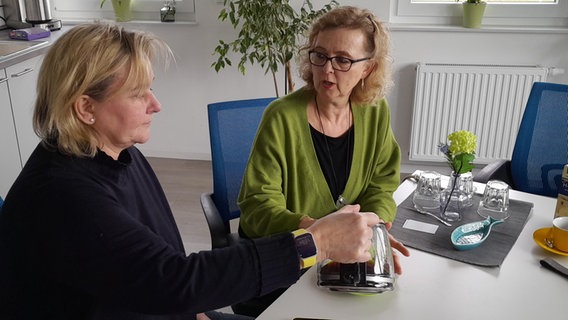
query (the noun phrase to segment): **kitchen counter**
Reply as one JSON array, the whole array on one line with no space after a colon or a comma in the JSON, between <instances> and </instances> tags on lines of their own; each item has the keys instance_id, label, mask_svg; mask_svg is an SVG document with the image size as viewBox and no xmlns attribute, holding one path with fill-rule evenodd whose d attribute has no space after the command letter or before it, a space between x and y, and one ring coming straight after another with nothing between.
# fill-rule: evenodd
<instances>
[{"instance_id":1,"label":"kitchen counter","mask_svg":"<svg viewBox=\"0 0 568 320\"><path fill-rule=\"evenodd\" d=\"M35 135L32 122L32 116L36 98L35 89L41 62L50 46L64 33L65 29L52 32L49 37L33 40L42 44L29 47L30 41L9 39L9 30L0 30L0 40L2 44L0 50L0 101L0 150L0 195L6 195L9 189L21 170L28 158L39 142L39 138Z\"/></svg>"},{"instance_id":2,"label":"kitchen counter","mask_svg":"<svg viewBox=\"0 0 568 320\"><path fill-rule=\"evenodd\" d=\"M33 40L35 42L40 42L45 41L45 44L39 45L33 48L24 50L20 53L16 53L8 56L4 58L0 58L0 69L6 68L16 64L23 61L30 59L43 54L47 51L51 44L56 40L64 33L71 28L70 26L66 27L65 26L60 30L52 31L49 37ZM0 41L28 42L25 40L14 40L9 38L9 29L0 30Z\"/></svg>"}]
</instances>

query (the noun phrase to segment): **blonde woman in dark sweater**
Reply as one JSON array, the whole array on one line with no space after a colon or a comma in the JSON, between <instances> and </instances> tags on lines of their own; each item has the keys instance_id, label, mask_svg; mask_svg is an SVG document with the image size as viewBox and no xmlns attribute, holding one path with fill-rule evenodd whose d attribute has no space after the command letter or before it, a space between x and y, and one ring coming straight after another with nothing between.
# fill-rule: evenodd
<instances>
[{"instance_id":1,"label":"blonde woman in dark sweater","mask_svg":"<svg viewBox=\"0 0 568 320\"><path fill-rule=\"evenodd\" d=\"M287 232L268 238L246 241L231 248L186 254L166 197L151 167L135 145L148 141L153 115L162 109L151 89L153 78L152 59L171 54L166 44L149 34L126 30L117 25L87 24L74 27L55 42L45 57L39 74L37 99L34 114L34 127L41 140L6 197L0 213L0 319L122 319L196 319L199 313L199 319L243 319L238 316L208 311L291 285L298 279L302 268L327 258L348 262L369 260L371 226L380 221L375 215L360 213L357 206L346 207L343 211L302 230Z\"/></svg>"}]
</instances>

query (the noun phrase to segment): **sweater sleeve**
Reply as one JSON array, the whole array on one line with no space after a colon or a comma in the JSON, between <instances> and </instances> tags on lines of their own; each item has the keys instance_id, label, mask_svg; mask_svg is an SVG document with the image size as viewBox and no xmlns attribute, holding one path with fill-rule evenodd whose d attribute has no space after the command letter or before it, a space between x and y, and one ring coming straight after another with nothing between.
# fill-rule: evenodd
<instances>
[{"instance_id":1,"label":"sweater sleeve","mask_svg":"<svg viewBox=\"0 0 568 320\"><path fill-rule=\"evenodd\" d=\"M289 161L290 157L302 156L295 152L286 154L286 144L290 137L284 130L288 121L287 116L274 112L276 108L280 108L279 104L273 104L266 110L258 130L244 175L238 200L238 204L241 210L240 225L246 235L253 238L296 229L303 215L292 211L288 208L284 188L289 182L286 178L292 169L289 165L295 165Z\"/></svg>"},{"instance_id":2,"label":"sweater sleeve","mask_svg":"<svg viewBox=\"0 0 568 320\"><path fill-rule=\"evenodd\" d=\"M313 93L307 90L300 89L272 103L266 110L261 121L244 175L238 200L238 204L241 210L240 225L246 235L253 238L297 229L302 217L309 216L316 219L324 216L335 210L334 201L320 167L312 142L306 111L308 101L313 98Z\"/></svg>"},{"instance_id":3,"label":"sweater sleeve","mask_svg":"<svg viewBox=\"0 0 568 320\"><path fill-rule=\"evenodd\" d=\"M270 238L244 242L239 245L223 249L193 253L188 256L176 250L147 228L125 215L115 210L97 216L93 224L87 225L91 221L87 220L82 224L73 223L77 231L60 243L51 243L62 248L55 258L52 272L61 276L59 280L71 286L78 286L81 291L88 292L111 305L121 305L132 311L158 314L184 312L196 313L223 307L294 283L299 278L299 261L292 235L284 234Z\"/></svg>"},{"instance_id":4,"label":"sweater sleeve","mask_svg":"<svg viewBox=\"0 0 568 320\"><path fill-rule=\"evenodd\" d=\"M377 107L367 107L370 108L375 108L379 114L376 118L379 122L369 127L374 128L368 136L377 138L374 140L367 140L365 144L367 149L364 153L368 159L374 158L370 169L371 173L367 186L356 201L361 204L361 211L375 212L382 219L387 222L393 222L396 214L396 204L393 198L393 194L400 182L400 161L401 155L399 146L395 138L390 125L390 113L386 100L382 100Z\"/></svg>"}]
</instances>

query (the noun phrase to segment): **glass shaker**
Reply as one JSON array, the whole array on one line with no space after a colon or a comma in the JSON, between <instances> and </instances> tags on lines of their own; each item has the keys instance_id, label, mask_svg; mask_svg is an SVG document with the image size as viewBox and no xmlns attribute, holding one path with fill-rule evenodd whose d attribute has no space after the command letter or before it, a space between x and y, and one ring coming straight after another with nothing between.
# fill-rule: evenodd
<instances>
[{"instance_id":1,"label":"glass shaker","mask_svg":"<svg viewBox=\"0 0 568 320\"><path fill-rule=\"evenodd\" d=\"M174 22L175 20L175 16L176 10L175 5L175 1L166 1L160 11L161 21L164 22Z\"/></svg>"}]
</instances>

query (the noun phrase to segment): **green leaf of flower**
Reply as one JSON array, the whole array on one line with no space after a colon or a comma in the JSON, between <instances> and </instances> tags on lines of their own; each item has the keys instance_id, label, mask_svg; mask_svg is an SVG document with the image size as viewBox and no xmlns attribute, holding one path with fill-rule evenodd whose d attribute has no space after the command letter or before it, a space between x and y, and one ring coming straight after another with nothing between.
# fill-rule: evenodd
<instances>
[{"instance_id":1,"label":"green leaf of flower","mask_svg":"<svg viewBox=\"0 0 568 320\"><path fill-rule=\"evenodd\" d=\"M454 157L454 172L458 174L460 174L468 172L472 170L474 166L473 166L472 162L475 158L473 154L467 153L463 153Z\"/></svg>"}]
</instances>

